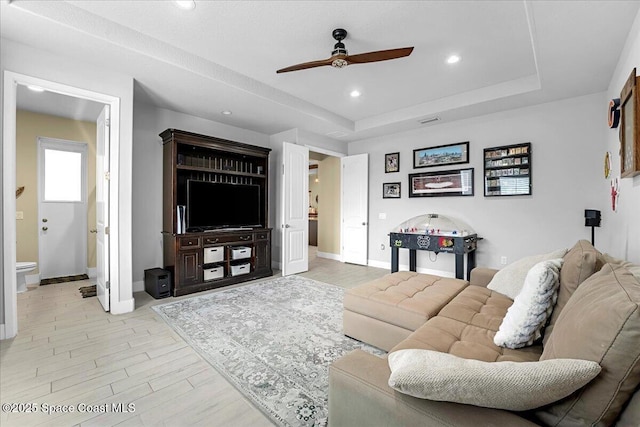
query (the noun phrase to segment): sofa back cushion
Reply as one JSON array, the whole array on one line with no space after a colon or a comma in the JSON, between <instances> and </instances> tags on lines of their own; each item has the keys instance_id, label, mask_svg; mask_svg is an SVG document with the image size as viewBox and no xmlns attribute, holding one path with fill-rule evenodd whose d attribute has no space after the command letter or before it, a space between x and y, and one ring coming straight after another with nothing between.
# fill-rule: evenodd
<instances>
[{"instance_id":1,"label":"sofa back cushion","mask_svg":"<svg viewBox=\"0 0 640 427\"><path fill-rule=\"evenodd\" d=\"M546 345L549 336L552 332L556 322L561 312L569 300L580 284L601 268L603 261L602 255L587 240L579 240L564 256L564 262L560 271L560 283L558 291L557 301L554 308L549 321L544 331L543 345Z\"/></svg>"},{"instance_id":2,"label":"sofa back cushion","mask_svg":"<svg viewBox=\"0 0 640 427\"><path fill-rule=\"evenodd\" d=\"M540 360L563 358L590 360L598 363L602 368L601 373L585 387L566 398L536 411L534 416L545 425L582 425L605 426L613 423L640 382L640 281L624 267L606 264L602 269L583 282L575 292L558 317L553 330L549 336Z\"/></svg>"}]
</instances>

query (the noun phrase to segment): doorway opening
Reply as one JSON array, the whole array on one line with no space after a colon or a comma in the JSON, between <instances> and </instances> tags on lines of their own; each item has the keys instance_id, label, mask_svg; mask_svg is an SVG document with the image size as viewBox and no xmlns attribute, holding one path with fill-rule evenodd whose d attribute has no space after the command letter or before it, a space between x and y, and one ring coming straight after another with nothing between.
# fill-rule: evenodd
<instances>
[{"instance_id":1,"label":"doorway opening","mask_svg":"<svg viewBox=\"0 0 640 427\"><path fill-rule=\"evenodd\" d=\"M309 269L313 269L315 257L325 258L339 261L341 257L340 236L341 231L340 227L341 207L340 194L341 176L340 157L328 154L309 150L309 184L308 189L309 197Z\"/></svg>"},{"instance_id":2,"label":"doorway opening","mask_svg":"<svg viewBox=\"0 0 640 427\"><path fill-rule=\"evenodd\" d=\"M114 119L112 125L113 131L108 138L109 142L114 149L110 157L111 163L111 173L117 176L119 161L118 163L120 99L116 97L21 74L5 71L4 76L4 116L2 170L3 168L3 222L2 226L3 236L3 287L5 316L3 328L0 328L0 340L14 337L18 331L16 270L17 250L16 240L17 232L16 198L12 196L16 190L16 175L19 167L16 157L17 146L16 137L19 91L27 87L37 87L44 95L70 98L76 107L84 103L96 103L102 108L111 110ZM118 209L117 186L109 190L107 209L117 215ZM111 257L114 261L107 266L107 270L114 274L120 270L116 257ZM110 231L116 235L118 229L117 223L113 223ZM118 299L118 294L112 294L108 299ZM32 184L31 190L35 191L38 185ZM92 120L97 119L97 113Z\"/></svg>"}]
</instances>

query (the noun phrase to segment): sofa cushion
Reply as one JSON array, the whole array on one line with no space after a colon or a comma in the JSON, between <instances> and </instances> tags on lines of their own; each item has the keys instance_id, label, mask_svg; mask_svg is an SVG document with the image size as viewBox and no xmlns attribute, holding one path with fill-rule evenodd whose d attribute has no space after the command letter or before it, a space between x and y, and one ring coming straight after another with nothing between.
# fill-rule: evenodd
<instances>
[{"instance_id":1,"label":"sofa cushion","mask_svg":"<svg viewBox=\"0 0 640 427\"><path fill-rule=\"evenodd\" d=\"M538 419L548 425L611 425L640 382L640 282L623 266L614 267L608 264L580 285L559 315L552 333L548 337L541 360L560 358L572 358L596 361L602 368L600 375L580 391L535 413Z\"/></svg>"},{"instance_id":2,"label":"sofa cushion","mask_svg":"<svg viewBox=\"0 0 640 427\"><path fill-rule=\"evenodd\" d=\"M551 313L557 298L557 291L559 283L559 274L563 259L559 258L538 263L528 273L522 290L509 308L494 338L494 343L499 346L515 349L530 345L541 337L541 330Z\"/></svg>"},{"instance_id":3,"label":"sofa cushion","mask_svg":"<svg viewBox=\"0 0 640 427\"><path fill-rule=\"evenodd\" d=\"M542 347L538 345L517 349L510 349L497 346L493 341L494 336L513 301L501 294L483 287L471 285L464 289L433 318L428 321L390 351L413 348L431 350L452 354L463 358L480 360L489 362L498 361L537 361L542 353Z\"/></svg>"},{"instance_id":4,"label":"sofa cushion","mask_svg":"<svg viewBox=\"0 0 640 427\"><path fill-rule=\"evenodd\" d=\"M580 240L569 250L563 258L564 262L560 274L560 283L557 301L548 324L545 328L543 341L543 345L546 345L547 340L562 310L580 284L594 273L600 269L603 264L603 256L587 240Z\"/></svg>"},{"instance_id":5,"label":"sofa cushion","mask_svg":"<svg viewBox=\"0 0 640 427\"><path fill-rule=\"evenodd\" d=\"M567 249L560 249L550 253L526 257L512 263L497 272L487 286L487 288L501 293L507 296L513 300L519 293L524 285L524 281L528 272L533 266L542 261L553 259L561 258L567 253Z\"/></svg>"},{"instance_id":6,"label":"sofa cushion","mask_svg":"<svg viewBox=\"0 0 640 427\"><path fill-rule=\"evenodd\" d=\"M344 309L413 331L422 325L430 318L434 316L453 298L468 285L467 281L408 271L403 271L390 274L357 287L347 290L344 297Z\"/></svg>"},{"instance_id":7,"label":"sofa cushion","mask_svg":"<svg viewBox=\"0 0 640 427\"><path fill-rule=\"evenodd\" d=\"M408 349L390 353L388 357L389 366L392 372L389 379L389 386L401 392L415 397L439 401L446 401L493 408L522 411L540 407L565 397L589 382L599 373L601 368L596 362L590 361L566 359L555 359L542 362L486 362L460 358L449 354L426 350L416 350Z\"/></svg>"}]
</instances>

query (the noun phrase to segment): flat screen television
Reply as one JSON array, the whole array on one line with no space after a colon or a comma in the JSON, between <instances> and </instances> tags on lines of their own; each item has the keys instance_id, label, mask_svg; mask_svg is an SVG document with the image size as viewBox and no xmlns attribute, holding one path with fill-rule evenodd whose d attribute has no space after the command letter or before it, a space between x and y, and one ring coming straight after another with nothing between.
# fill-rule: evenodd
<instances>
[{"instance_id":1,"label":"flat screen television","mask_svg":"<svg viewBox=\"0 0 640 427\"><path fill-rule=\"evenodd\" d=\"M262 210L260 196L261 190L258 185L219 183L195 180L187 180L187 195L186 218L187 231L207 230L246 227L261 227L261 214Z\"/></svg>"}]
</instances>

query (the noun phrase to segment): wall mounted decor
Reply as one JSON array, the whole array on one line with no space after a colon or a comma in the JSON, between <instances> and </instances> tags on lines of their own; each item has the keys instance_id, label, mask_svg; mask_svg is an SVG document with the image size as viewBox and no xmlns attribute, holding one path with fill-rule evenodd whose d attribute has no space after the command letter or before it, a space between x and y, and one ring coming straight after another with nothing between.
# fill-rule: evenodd
<instances>
[{"instance_id":1,"label":"wall mounted decor","mask_svg":"<svg viewBox=\"0 0 640 427\"><path fill-rule=\"evenodd\" d=\"M409 182L409 197L426 197L449 196L474 196L474 168L468 168L466 169L450 170L409 174L408 178Z\"/></svg>"},{"instance_id":2,"label":"wall mounted decor","mask_svg":"<svg viewBox=\"0 0 640 427\"><path fill-rule=\"evenodd\" d=\"M398 172L399 172L399 160L400 154L401 153L397 152L395 153L391 153L385 154L385 173Z\"/></svg>"},{"instance_id":3,"label":"wall mounted decor","mask_svg":"<svg viewBox=\"0 0 640 427\"><path fill-rule=\"evenodd\" d=\"M469 141L454 144L444 145L413 150L413 168L419 168L430 167L465 163L469 163Z\"/></svg>"},{"instance_id":4,"label":"wall mounted decor","mask_svg":"<svg viewBox=\"0 0 640 427\"><path fill-rule=\"evenodd\" d=\"M383 183L383 198L401 198L401 183L399 182L396 182L392 183Z\"/></svg>"},{"instance_id":5,"label":"wall mounted decor","mask_svg":"<svg viewBox=\"0 0 640 427\"><path fill-rule=\"evenodd\" d=\"M484 150L484 196L499 196L530 195L532 191L531 168L531 143L518 144L505 146L486 148Z\"/></svg>"},{"instance_id":6,"label":"wall mounted decor","mask_svg":"<svg viewBox=\"0 0 640 427\"><path fill-rule=\"evenodd\" d=\"M604 178L607 179L609 178L611 171L611 153L607 151L604 158Z\"/></svg>"},{"instance_id":7,"label":"wall mounted decor","mask_svg":"<svg viewBox=\"0 0 640 427\"><path fill-rule=\"evenodd\" d=\"M621 178L632 177L640 174L640 96L638 92L640 89L640 77L636 77L636 69L634 68L631 73L622 90L620 96L621 123L620 130L620 136Z\"/></svg>"},{"instance_id":8,"label":"wall mounted decor","mask_svg":"<svg viewBox=\"0 0 640 427\"><path fill-rule=\"evenodd\" d=\"M620 98L615 98L609 101L609 105L607 119L608 117L608 124L609 128L617 128L619 124L620 116L620 112L619 108L620 104Z\"/></svg>"}]
</instances>

